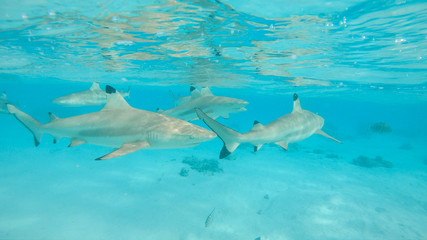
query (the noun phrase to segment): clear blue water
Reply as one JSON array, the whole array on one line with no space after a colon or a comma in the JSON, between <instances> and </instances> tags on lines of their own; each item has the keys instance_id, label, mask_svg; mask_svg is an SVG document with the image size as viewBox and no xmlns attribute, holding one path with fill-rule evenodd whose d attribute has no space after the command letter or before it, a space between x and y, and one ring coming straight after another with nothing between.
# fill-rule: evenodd
<instances>
[{"instance_id":1,"label":"clear blue water","mask_svg":"<svg viewBox=\"0 0 427 240\"><path fill-rule=\"evenodd\" d=\"M339 144L317 135L290 145L287 153L275 145L266 145L255 154L251 145L242 145L227 159L217 159L223 143L217 138L193 148L158 150L141 150L119 158L102 161L92 160L109 152L111 148L86 144L67 149L70 140L64 139L53 145L51 136L44 135L39 147L34 147L31 133L11 115L0 113L0 239L257 239L427 239L427 69L425 58L427 50L427 4L423 1L308 1L301 3L290 1L202 1L27 1L21 0L16 2L0 1L0 91L6 92L9 102L43 123L48 121L48 111L65 118L98 110L102 107L65 107L53 104L51 100L63 95L88 89L93 81L112 85L119 89L131 89L129 105L150 111L174 107L168 90L183 96L189 95L189 86L210 87L215 95L244 99L249 102L246 112L231 114L229 119L218 119L221 123L241 132L249 131L254 120L266 124L291 111L293 92L299 93L303 108L318 114L325 119L324 131L344 142ZM219 164L200 172L188 165L192 161ZM386 123L393 131L386 133L373 132L370 126L379 122ZM214 208L213 216L206 228L205 221ZM194 121L198 125L206 127L202 121ZM184 168L189 175L181 174Z\"/></svg>"}]
</instances>

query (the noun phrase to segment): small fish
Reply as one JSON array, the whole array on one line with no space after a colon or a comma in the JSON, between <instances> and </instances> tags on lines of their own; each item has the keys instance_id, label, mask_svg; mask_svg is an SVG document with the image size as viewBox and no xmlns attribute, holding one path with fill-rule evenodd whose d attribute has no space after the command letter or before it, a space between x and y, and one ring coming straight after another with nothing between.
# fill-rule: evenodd
<instances>
[{"instance_id":1,"label":"small fish","mask_svg":"<svg viewBox=\"0 0 427 240\"><path fill-rule=\"evenodd\" d=\"M208 216L205 221L205 226L206 228L210 226L213 220L215 208L214 208Z\"/></svg>"}]
</instances>

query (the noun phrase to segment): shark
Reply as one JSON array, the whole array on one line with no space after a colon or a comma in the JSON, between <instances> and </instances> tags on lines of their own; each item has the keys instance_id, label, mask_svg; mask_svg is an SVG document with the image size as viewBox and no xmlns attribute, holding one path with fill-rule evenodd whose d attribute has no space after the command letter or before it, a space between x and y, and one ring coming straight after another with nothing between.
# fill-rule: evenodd
<instances>
[{"instance_id":1,"label":"shark","mask_svg":"<svg viewBox=\"0 0 427 240\"><path fill-rule=\"evenodd\" d=\"M174 93L170 90L169 92L170 94L173 99L175 106L176 106L180 105L191 100L191 96L187 96L181 97L183 96L178 96L176 97Z\"/></svg>"},{"instance_id":2,"label":"shark","mask_svg":"<svg viewBox=\"0 0 427 240\"><path fill-rule=\"evenodd\" d=\"M106 92L102 90L97 82L93 82L92 86L88 90L72 93L52 100L53 103L59 104L65 106L78 106L97 105L101 105L105 104L107 97ZM120 92L123 97L129 97L130 91L127 92L121 91Z\"/></svg>"},{"instance_id":3,"label":"shark","mask_svg":"<svg viewBox=\"0 0 427 240\"><path fill-rule=\"evenodd\" d=\"M249 102L242 100L228 97L218 96L213 95L209 88L205 87L199 90L192 86L190 89L191 97L188 101L181 104L170 109L165 111L158 109L158 113L188 121L191 121L199 119L195 111L195 108L198 108L205 112L206 114L215 119L219 117L228 118L230 113L235 113L239 112L246 111L245 107Z\"/></svg>"},{"instance_id":4,"label":"shark","mask_svg":"<svg viewBox=\"0 0 427 240\"><path fill-rule=\"evenodd\" d=\"M8 101L7 102L7 97L6 93L3 92L0 96L0 113L9 113L7 109L6 105Z\"/></svg>"},{"instance_id":5,"label":"shark","mask_svg":"<svg viewBox=\"0 0 427 240\"><path fill-rule=\"evenodd\" d=\"M220 159L224 158L231 154L241 143L249 143L254 145L254 152L258 151L265 143L273 143L278 145L286 151L288 148L288 144L306 139L314 134L319 134L340 143L342 142L332 137L321 130L324 124L324 119L316 114L301 108L300 101L296 92L293 96L293 108L292 112L280 117L269 124L263 125L259 121L254 121L253 128L248 132L242 134L221 124L210 117L200 109L196 109L196 112L200 119L202 119L207 126L217 134L219 138L223 141L224 145L220 153Z\"/></svg>"},{"instance_id":6,"label":"shark","mask_svg":"<svg viewBox=\"0 0 427 240\"><path fill-rule=\"evenodd\" d=\"M185 121L153 112L138 109L131 107L121 95L121 94L112 87L107 85L106 88L107 97L106 104L100 111L66 118L60 118L49 112L50 120L48 123L42 124L37 121L11 104L7 104L8 111L12 114L33 134L35 146L39 145L41 138L44 133L50 134L53 138L55 143L61 138L66 137L71 139L69 147L75 146L86 143L116 148L114 151L96 159L97 160L103 160L122 156L136 151L142 149L167 149L192 147L216 137L216 134L204 128Z\"/></svg>"}]
</instances>

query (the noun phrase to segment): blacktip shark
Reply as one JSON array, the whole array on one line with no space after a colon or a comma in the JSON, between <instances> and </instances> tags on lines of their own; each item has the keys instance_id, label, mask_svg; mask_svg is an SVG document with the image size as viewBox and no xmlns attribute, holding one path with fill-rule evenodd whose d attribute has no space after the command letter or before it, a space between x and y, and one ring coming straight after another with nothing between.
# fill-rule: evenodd
<instances>
[{"instance_id":1,"label":"blacktip shark","mask_svg":"<svg viewBox=\"0 0 427 240\"><path fill-rule=\"evenodd\" d=\"M31 131L34 137L34 144L38 146L43 133L47 133L53 136L54 143L63 137L67 137L71 139L70 147L86 143L117 148L117 149L108 154L98 158L95 160L103 160L121 156L142 149L161 149L182 148L195 146L202 142L210 140L216 137L216 134L206 129L182 120L152 112L136 109L130 106L119 93L113 88L107 85L106 90L108 94L105 106L100 111L67 118L59 118L49 112L50 120L47 124L41 124L30 116L19 110L14 106L9 104L7 105L9 112L15 116L25 127Z\"/></svg>"},{"instance_id":2,"label":"blacktip shark","mask_svg":"<svg viewBox=\"0 0 427 240\"><path fill-rule=\"evenodd\" d=\"M82 91L69 94L52 100L52 102L58 104L66 106L77 106L98 105L102 105L106 103L107 96L106 92L102 90L97 82L93 82L93 83L89 90ZM130 91L126 92L122 91L119 91L123 97L129 97Z\"/></svg>"},{"instance_id":3,"label":"blacktip shark","mask_svg":"<svg viewBox=\"0 0 427 240\"><path fill-rule=\"evenodd\" d=\"M0 97L0 113L9 113L6 106L7 102L7 97L6 93L3 92L1 96Z\"/></svg>"},{"instance_id":4,"label":"blacktip shark","mask_svg":"<svg viewBox=\"0 0 427 240\"><path fill-rule=\"evenodd\" d=\"M158 110L158 114L159 113L173 117L188 121L191 121L199 119L194 109L198 108L205 112L206 114L215 119L220 116L224 118L228 118L230 113L235 113L239 112L246 111L245 107L249 102L242 100L228 97L218 96L214 96L211 92L207 87L202 88L201 91L197 90L194 86L190 88L191 95L191 99L175 107L168 110Z\"/></svg>"},{"instance_id":5,"label":"blacktip shark","mask_svg":"<svg viewBox=\"0 0 427 240\"><path fill-rule=\"evenodd\" d=\"M170 94L173 99L175 106L181 105L182 104L191 100L191 96L183 96L185 97L179 96L177 98L171 90L169 92Z\"/></svg>"},{"instance_id":6,"label":"blacktip shark","mask_svg":"<svg viewBox=\"0 0 427 240\"><path fill-rule=\"evenodd\" d=\"M324 119L318 115L301 108L300 102L297 94L293 94L293 111L290 113L285 115L266 125L263 125L257 121L255 121L253 127L249 132L242 134L227 127L219 123L208 116L201 109L196 109L197 114L221 139L225 143L220 153L220 159L227 157L230 154L242 143L250 143L254 145L254 150L255 152L259 150L264 143L275 143L287 151L288 143L304 140L314 134L319 134L338 142L341 143L340 141L330 136L321 130L324 123Z\"/></svg>"}]
</instances>

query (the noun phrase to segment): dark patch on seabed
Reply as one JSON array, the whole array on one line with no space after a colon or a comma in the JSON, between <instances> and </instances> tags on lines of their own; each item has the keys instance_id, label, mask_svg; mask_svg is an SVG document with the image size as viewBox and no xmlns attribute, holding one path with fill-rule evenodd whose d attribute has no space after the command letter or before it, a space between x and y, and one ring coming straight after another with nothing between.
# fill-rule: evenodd
<instances>
[{"instance_id":1,"label":"dark patch on seabed","mask_svg":"<svg viewBox=\"0 0 427 240\"><path fill-rule=\"evenodd\" d=\"M412 150L413 147L412 146L410 143L403 143L399 148L399 149L404 150Z\"/></svg>"},{"instance_id":2,"label":"dark patch on seabed","mask_svg":"<svg viewBox=\"0 0 427 240\"><path fill-rule=\"evenodd\" d=\"M208 175L213 175L217 173L222 173L223 169L219 166L219 161L215 159L200 159L193 156L189 156L191 157L186 157L181 161L185 164L189 165L192 170L196 170L198 172ZM179 174L184 177L188 176L189 172L189 171L186 167L182 168Z\"/></svg>"},{"instance_id":3,"label":"dark patch on seabed","mask_svg":"<svg viewBox=\"0 0 427 240\"><path fill-rule=\"evenodd\" d=\"M387 168L393 168L394 166L392 162L384 160L381 156L377 156L374 158L370 158L362 155L358 157L354 159L353 159L351 163L358 166L368 168L382 167Z\"/></svg>"},{"instance_id":4,"label":"dark patch on seabed","mask_svg":"<svg viewBox=\"0 0 427 240\"><path fill-rule=\"evenodd\" d=\"M379 122L375 123L370 126L370 130L373 132L384 134L384 133L388 133L392 132L392 129L387 123L383 122Z\"/></svg>"}]
</instances>

